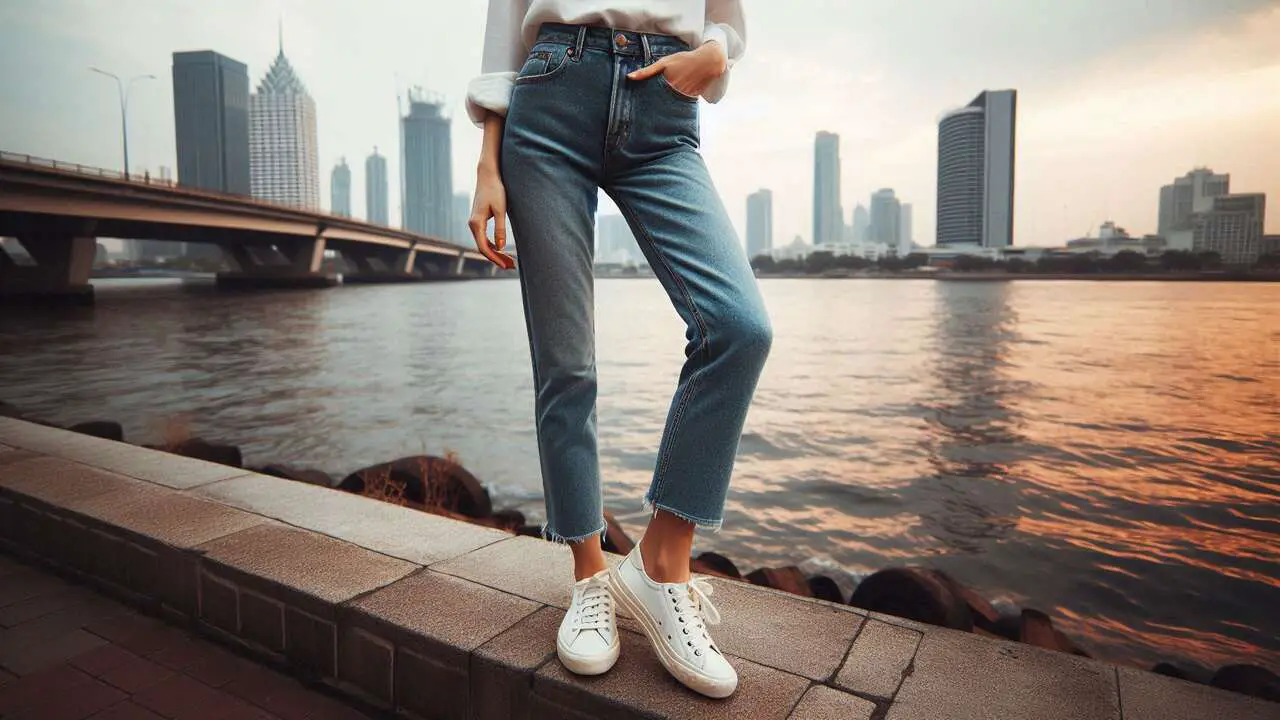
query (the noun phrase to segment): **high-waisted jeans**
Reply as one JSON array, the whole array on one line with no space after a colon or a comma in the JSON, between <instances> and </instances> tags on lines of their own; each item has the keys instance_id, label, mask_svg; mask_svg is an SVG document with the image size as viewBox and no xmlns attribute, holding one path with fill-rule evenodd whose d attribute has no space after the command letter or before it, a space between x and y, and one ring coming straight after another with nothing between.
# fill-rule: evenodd
<instances>
[{"instance_id":1,"label":"high-waisted jeans","mask_svg":"<svg viewBox=\"0 0 1280 720\"><path fill-rule=\"evenodd\" d=\"M516 79L502 142L501 167L514 235L534 374L537 435L547 515L544 534L552 540L579 542L604 531L596 425L597 380L593 306L594 219L599 187L613 199L630 226L646 259L687 327L686 358L668 414L645 507L665 510L704 528L718 529L745 416L771 344L771 328L752 269L699 153L698 100L682 95L660 75L638 82L625 75L663 56L690 49L678 38L605 28L545 24Z\"/></svg>"}]
</instances>

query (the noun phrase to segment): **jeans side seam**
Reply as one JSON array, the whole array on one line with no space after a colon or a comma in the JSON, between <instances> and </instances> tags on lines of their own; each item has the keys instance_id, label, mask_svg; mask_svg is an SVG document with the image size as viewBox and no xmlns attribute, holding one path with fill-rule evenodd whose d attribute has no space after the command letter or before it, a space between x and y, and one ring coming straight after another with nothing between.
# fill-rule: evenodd
<instances>
[{"instance_id":1,"label":"jeans side seam","mask_svg":"<svg viewBox=\"0 0 1280 720\"><path fill-rule=\"evenodd\" d=\"M613 198L623 214L630 217L640 231L638 239L642 239L658 259L663 269L679 289L681 294L688 306L697 326L700 338L699 346L694 352L699 352L709 361L709 345L708 334L705 322L684 282L674 270L642 221L626 199ZM697 389L699 377L696 372L690 375L689 381L681 395L672 416L667 445L662 451L656 471L652 489L648 495L656 501L660 489L665 481L671 454L670 444L677 433L683 420L685 410Z\"/></svg>"}]
</instances>

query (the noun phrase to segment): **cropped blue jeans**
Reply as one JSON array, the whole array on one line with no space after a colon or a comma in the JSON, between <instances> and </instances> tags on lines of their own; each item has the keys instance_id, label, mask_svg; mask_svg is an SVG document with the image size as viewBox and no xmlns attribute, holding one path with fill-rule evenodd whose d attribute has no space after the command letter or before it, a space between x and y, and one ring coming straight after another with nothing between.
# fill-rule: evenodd
<instances>
[{"instance_id":1,"label":"cropped blue jeans","mask_svg":"<svg viewBox=\"0 0 1280 720\"><path fill-rule=\"evenodd\" d=\"M670 407L645 508L666 510L703 528L719 528L744 419L771 344L772 332L759 289L746 257L699 153L699 103L670 86L662 75L641 81L628 80L625 75L664 56L690 49L677 38L597 27L544 24L515 82L503 137L500 164L514 236L533 366L537 436L547 515L546 538L579 543L605 530L596 426L597 379L593 303L594 220L599 188L611 197L625 217L645 257L687 327L684 366Z\"/></svg>"}]
</instances>

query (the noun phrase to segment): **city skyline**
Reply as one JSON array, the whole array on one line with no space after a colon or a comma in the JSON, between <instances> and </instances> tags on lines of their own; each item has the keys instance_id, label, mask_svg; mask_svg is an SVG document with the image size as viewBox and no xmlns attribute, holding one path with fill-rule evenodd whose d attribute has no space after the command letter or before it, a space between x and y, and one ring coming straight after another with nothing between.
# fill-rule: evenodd
<instances>
[{"instance_id":1,"label":"city skyline","mask_svg":"<svg viewBox=\"0 0 1280 720\"><path fill-rule=\"evenodd\" d=\"M1280 29L1280 9L1262 1L1224 0L1213 7L1171 0L1163 13L1150 13L1137 2L1088 2L1036 10L1036 22L1027 24L1027 14L985 2L958 3L942 0L932 14L913 6L892 14L867 8L829 8L832 29L801 43L792 12L762 4L748 8L753 35L728 97L720 106L702 105L704 153L744 243L746 195L761 187L774 189L775 237L812 236L812 141L818 129L839 133L844 160L839 201L846 208L883 185L914 201L916 241L927 246L934 240L936 123L941 113L986 87L1019 87L1017 245L1056 245L1110 218L1138 233L1156 232L1158 209L1152 195L1171 178L1199 165L1228 168L1241 188L1280 196L1280 99L1260 90L1280 80L1280 51L1267 39ZM161 72L174 50L209 48L244 62L256 78L267 68L275 43L275 21L283 13L293 61L304 69L321 114L319 159L327 165L375 144L399 149L395 97L411 81L445 94L448 114L460 119L464 87L477 68L484 9L431 3L385 12L324 12L298 2L230 3L212 13L186 2L154 3L135 11L106 12L90 3L60 0L35 8L0 9L0 59L29 73L0 80L0 105L24 112L0 111L8 149L107 167L118 167L118 129L107 84L97 85L85 68L93 64L121 74ZM130 99L131 152L136 170L174 164L171 90L142 83ZM461 120L453 136L453 185L470 192L480 137ZM1008 48L980 48L956 44L977 23L1010 31ZM121 44L111 29L130 26L141 12L153 30ZM835 74L827 65L834 46L859 48ZM378 46L357 58L326 49L351 43ZM37 92L48 85L70 89L76 104ZM1172 104L1161 99L1189 92L1204 102ZM894 50L919 40L935 44L929 51ZM390 205L399 207L398 183L392 182ZM69 49L55 57L46 48L64 45ZM1274 212L1265 231L1280 231ZM446 15L448 23L414 22ZM202 23L189 23L192 12L202 12ZM474 39L459 29L474 27Z\"/></svg>"}]
</instances>

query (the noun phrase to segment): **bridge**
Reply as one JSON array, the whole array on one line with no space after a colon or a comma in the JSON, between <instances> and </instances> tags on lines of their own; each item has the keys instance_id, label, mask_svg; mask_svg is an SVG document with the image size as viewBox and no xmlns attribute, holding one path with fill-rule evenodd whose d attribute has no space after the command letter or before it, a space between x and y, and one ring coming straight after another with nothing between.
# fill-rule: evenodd
<instances>
[{"instance_id":1,"label":"bridge","mask_svg":"<svg viewBox=\"0 0 1280 720\"><path fill-rule=\"evenodd\" d=\"M35 265L19 265L0 248L0 297L68 297L91 302L92 289L88 282L99 237L212 244L220 247L232 271L218 274L218 284L230 287L316 287L337 284L337 278L321 269L327 252L340 254L355 270L345 281L387 281L492 275L496 269L478 253L444 241L355 219L259 201L251 198L177 186L171 181L0 151L0 237L17 237Z\"/></svg>"}]
</instances>

